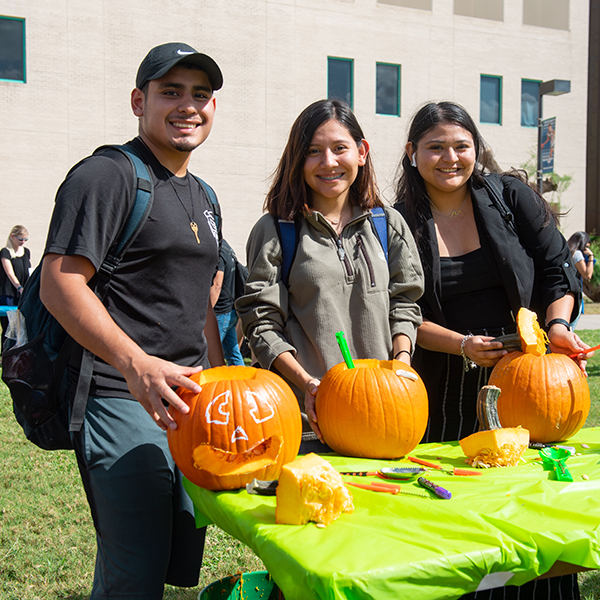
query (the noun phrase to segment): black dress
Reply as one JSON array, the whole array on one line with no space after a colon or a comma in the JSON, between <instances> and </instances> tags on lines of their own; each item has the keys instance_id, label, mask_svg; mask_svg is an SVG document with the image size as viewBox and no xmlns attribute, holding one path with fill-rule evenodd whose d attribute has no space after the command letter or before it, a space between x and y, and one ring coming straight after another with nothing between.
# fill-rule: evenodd
<instances>
[{"instance_id":1,"label":"black dress","mask_svg":"<svg viewBox=\"0 0 600 600\"><path fill-rule=\"evenodd\" d=\"M462 256L441 258L442 308L449 329L465 334L494 336L517 331L506 293L481 248L474 251ZM459 356L434 352L419 348L413 365L421 375L428 390L430 411L429 422L423 442L455 441L479 430L476 411L476 400L479 389L487 383L491 370L487 368L476 368L465 372L463 358ZM438 370L441 363L443 371L441 378Z\"/></svg>"},{"instance_id":2,"label":"black dress","mask_svg":"<svg viewBox=\"0 0 600 600\"><path fill-rule=\"evenodd\" d=\"M465 334L496 336L517 331L506 292L481 248L462 256L440 258L442 291L441 304L448 328ZM439 360L431 360L432 356L441 354L420 349L413 364L422 377L427 388L430 408L429 423L423 442L455 441L477 431L476 399L479 389L487 383L491 369L478 367L465 372L463 358L455 355L443 355L444 372L442 377L432 372L431 364L437 372ZM521 586L508 586L463 595L460 600L579 600L580 596L575 574L530 582Z\"/></svg>"}]
</instances>

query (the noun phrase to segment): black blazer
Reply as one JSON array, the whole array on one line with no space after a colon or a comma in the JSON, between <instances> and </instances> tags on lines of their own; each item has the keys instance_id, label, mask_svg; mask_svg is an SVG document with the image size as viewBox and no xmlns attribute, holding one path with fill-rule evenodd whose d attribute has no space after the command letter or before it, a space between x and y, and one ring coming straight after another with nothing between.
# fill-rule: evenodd
<instances>
[{"instance_id":1,"label":"black blazer","mask_svg":"<svg viewBox=\"0 0 600 600\"><path fill-rule=\"evenodd\" d=\"M503 218L489 191L485 187L473 188L471 195L475 219L483 251L505 287L514 317L522 305L537 312L542 326L545 324L545 315L548 305L570 292L576 296L571 321L578 315L581 299L581 289L566 240L557 228L552 218L547 223L547 216L531 188L513 176L501 176L504 202L513 216L514 227ZM425 275L425 292L419 303L425 318L443 326L447 324L441 308L441 280L439 252L433 217L428 208L428 218L415 233L417 238L422 238L419 244ZM406 216L404 204L400 201L395 207ZM498 175L486 175L491 179Z\"/></svg>"}]
</instances>

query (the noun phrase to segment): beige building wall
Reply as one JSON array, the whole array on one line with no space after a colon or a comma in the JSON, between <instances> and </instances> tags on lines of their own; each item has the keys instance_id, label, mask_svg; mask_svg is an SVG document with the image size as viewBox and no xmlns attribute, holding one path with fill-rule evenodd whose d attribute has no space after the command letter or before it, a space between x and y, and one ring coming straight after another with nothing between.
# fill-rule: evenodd
<instances>
[{"instance_id":1,"label":"beige building wall","mask_svg":"<svg viewBox=\"0 0 600 600\"><path fill-rule=\"evenodd\" d=\"M150 47L168 41L184 41L216 58L224 73L224 88L217 93L217 113L210 139L194 153L190 168L214 186L223 206L225 236L242 258L249 229L261 214L269 177L276 166L292 122L306 105L327 95L327 56L354 59L354 109L370 143L382 193L392 199L394 173L404 145L407 125L413 112L426 100L452 100L462 103L479 122L480 74L502 75L502 125L479 125L502 168L522 165L536 146L536 129L520 126L521 79L571 79L571 94L544 100L544 117L557 116L556 172L574 177L562 200L562 209L571 209L562 226L567 235L584 226L588 1L567 1L568 28L547 18L542 26L523 23L537 22L535 2L528 0L493 1L487 14L484 0L301 0L93 0L0 0L0 15L26 18L27 84L0 81L1 240L17 222L28 227L34 263L41 257L55 192L70 167L102 143L120 143L136 135L137 124L128 104L137 66ZM401 64L401 117L375 115L375 62ZM564 10L565 1L552 0Z\"/></svg>"}]
</instances>

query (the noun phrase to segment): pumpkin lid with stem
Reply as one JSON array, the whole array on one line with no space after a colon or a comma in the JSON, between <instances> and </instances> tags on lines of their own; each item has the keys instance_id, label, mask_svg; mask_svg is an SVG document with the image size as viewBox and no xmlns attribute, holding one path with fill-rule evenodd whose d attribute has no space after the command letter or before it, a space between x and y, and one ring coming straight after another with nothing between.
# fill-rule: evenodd
<instances>
[{"instance_id":1,"label":"pumpkin lid with stem","mask_svg":"<svg viewBox=\"0 0 600 600\"><path fill-rule=\"evenodd\" d=\"M543 331L539 325L536 313L525 308L521 307L518 312L516 320L517 328L521 341L523 352L537 356L545 355L548 342L548 338L545 331Z\"/></svg>"}]
</instances>

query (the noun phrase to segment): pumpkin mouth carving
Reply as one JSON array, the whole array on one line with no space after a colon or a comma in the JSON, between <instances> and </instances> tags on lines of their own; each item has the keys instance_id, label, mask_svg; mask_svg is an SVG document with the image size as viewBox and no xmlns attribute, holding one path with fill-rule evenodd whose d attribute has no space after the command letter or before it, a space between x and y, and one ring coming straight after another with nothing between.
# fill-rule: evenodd
<instances>
[{"instance_id":1,"label":"pumpkin mouth carving","mask_svg":"<svg viewBox=\"0 0 600 600\"><path fill-rule=\"evenodd\" d=\"M216 476L244 475L271 466L277 462L283 446L283 439L277 436L273 436L259 442L249 449L243 452L237 453L217 448L208 444L201 444L194 449L192 454L195 468L202 471L206 471Z\"/></svg>"}]
</instances>

